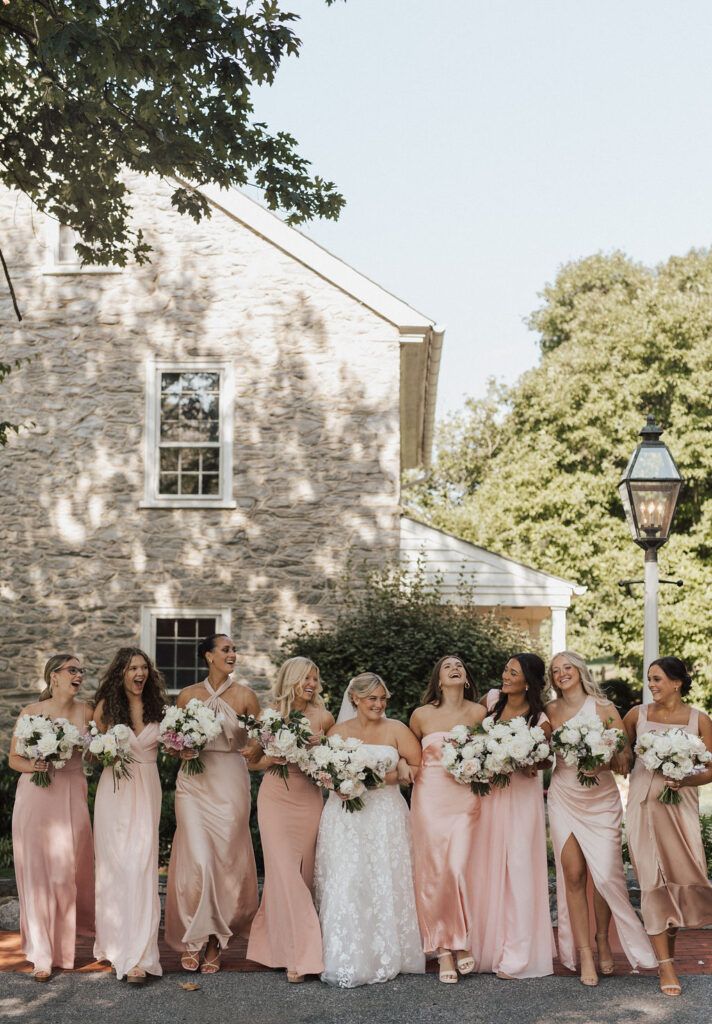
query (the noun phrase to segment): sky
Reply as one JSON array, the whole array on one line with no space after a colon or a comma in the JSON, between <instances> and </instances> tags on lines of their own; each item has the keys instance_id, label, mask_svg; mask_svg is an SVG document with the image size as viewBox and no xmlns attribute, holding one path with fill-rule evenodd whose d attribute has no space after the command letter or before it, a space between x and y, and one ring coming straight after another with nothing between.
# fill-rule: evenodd
<instances>
[{"instance_id":1,"label":"sky","mask_svg":"<svg viewBox=\"0 0 712 1024\"><path fill-rule=\"evenodd\" d=\"M282 7L300 14L301 55L284 63L273 86L255 93L256 115L273 129L291 131L317 174L336 182L348 203L338 222L316 221L303 228L312 238L447 329L439 386L438 417L458 411L467 396L482 397L491 375L511 384L539 359L537 340L524 319L542 303L538 295L563 264L597 252L620 251L651 265L712 242L712 6L709 0L423 0L352 0L329 7L321 0L282 0Z\"/></svg>"}]
</instances>

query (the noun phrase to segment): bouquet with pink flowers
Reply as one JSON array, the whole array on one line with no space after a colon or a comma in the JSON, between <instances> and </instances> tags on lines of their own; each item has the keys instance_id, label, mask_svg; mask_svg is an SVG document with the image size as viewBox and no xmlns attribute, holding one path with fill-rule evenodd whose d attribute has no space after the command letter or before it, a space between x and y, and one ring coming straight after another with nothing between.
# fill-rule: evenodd
<instances>
[{"instance_id":1,"label":"bouquet with pink flowers","mask_svg":"<svg viewBox=\"0 0 712 1024\"><path fill-rule=\"evenodd\" d=\"M376 756L357 738L343 738L337 734L324 739L310 750L305 771L319 787L343 797L343 807L350 813L364 808L363 794L369 789L379 788L384 785L388 766L386 762Z\"/></svg>"},{"instance_id":2,"label":"bouquet with pink flowers","mask_svg":"<svg viewBox=\"0 0 712 1024\"><path fill-rule=\"evenodd\" d=\"M598 768L608 766L614 754L624 748L626 740L625 734L617 728L608 728L596 713L587 711L578 713L553 732L551 737L553 750L561 756L566 764L577 769L577 779L580 785L588 788L598 784L598 780L593 772Z\"/></svg>"},{"instance_id":3,"label":"bouquet with pink flowers","mask_svg":"<svg viewBox=\"0 0 712 1024\"><path fill-rule=\"evenodd\" d=\"M193 697L183 709L175 706L166 707L159 728L159 737L162 747L171 754L178 755L183 751L201 751L207 743L219 736L222 729L222 716L217 714L213 710L200 700ZM199 756L182 760L181 769L186 775L195 775L204 772L204 764Z\"/></svg>"},{"instance_id":4,"label":"bouquet with pink flowers","mask_svg":"<svg viewBox=\"0 0 712 1024\"><path fill-rule=\"evenodd\" d=\"M269 757L285 761L285 764L276 764L267 769L270 773L279 775L287 784L289 764L295 764L304 770L306 763L308 746L313 734L308 718L299 711L292 711L285 718L272 708L266 708L258 719L250 715L238 716L238 720L245 728L250 738L258 741L265 754Z\"/></svg>"}]
</instances>

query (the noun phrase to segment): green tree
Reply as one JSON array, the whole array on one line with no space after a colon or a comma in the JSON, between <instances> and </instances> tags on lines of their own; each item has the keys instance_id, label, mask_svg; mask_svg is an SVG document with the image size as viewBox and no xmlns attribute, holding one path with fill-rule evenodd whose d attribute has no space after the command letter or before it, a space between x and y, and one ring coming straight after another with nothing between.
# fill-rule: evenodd
<instances>
[{"instance_id":1,"label":"green tree","mask_svg":"<svg viewBox=\"0 0 712 1024\"><path fill-rule=\"evenodd\" d=\"M430 521L463 537L587 585L589 593L575 601L569 617L571 642L588 656L611 655L639 678L642 650L642 588L620 589L618 579L642 577L642 553L630 540L616 488L647 412L655 414L686 481L670 540L660 553L662 572L685 580L684 588L663 587L661 601L661 651L681 655L694 664L698 680L709 697L712 693L712 623L709 615L712 557L712 434L710 412L712 389L712 251L694 251L654 269L642 267L618 253L594 256L566 266L543 293L544 305L531 317L530 326L540 334L542 359L505 395L497 437L497 449L482 472L478 447L471 457L470 431L479 427L471 406L442 437L427 496L416 493L417 509L427 511ZM447 496L440 478L455 465L455 478L466 482L472 466L474 484Z\"/></svg>"},{"instance_id":2,"label":"green tree","mask_svg":"<svg viewBox=\"0 0 712 1024\"><path fill-rule=\"evenodd\" d=\"M459 605L442 605L438 580L428 581L422 567L410 575L396 566L381 570L363 570L344 580L335 596L337 615L334 623L312 625L303 623L288 633L281 645L281 659L298 655L310 658L319 666L330 707L336 715L345 688L350 678L363 671L374 671L383 677L393 695L388 714L407 720L428 680L433 664L443 655L456 652L465 660L482 692L499 681L504 663L513 652L532 649L531 637L508 623L478 615L471 592L463 582Z\"/></svg>"}]
</instances>

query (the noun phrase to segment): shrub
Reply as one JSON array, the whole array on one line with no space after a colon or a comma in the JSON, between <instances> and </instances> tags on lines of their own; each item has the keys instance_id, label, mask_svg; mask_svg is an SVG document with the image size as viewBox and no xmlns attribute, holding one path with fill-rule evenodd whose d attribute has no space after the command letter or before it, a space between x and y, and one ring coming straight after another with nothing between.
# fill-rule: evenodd
<instances>
[{"instance_id":1,"label":"shrub","mask_svg":"<svg viewBox=\"0 0 712 1024\"><path fill-rule=\"evenodd\" d=\"M299 624L286 635L280 647L280 659L300 655L310 658L318 665L324 681L324 696L329 699L331 710L337 713L343 692L350 678L363 671L374 671L383 677L393 694L388 710L391 715L407 721L410 712L418 704L434 663L443 655L458 654L468 665L481 692L498 683L505 661L513 653L534 648L530 635L505 621L478 614L471 589L463 580L457 605L443 604L440 579L427 580L422 564L415 572L407 573L399 567L361 571L345 577L336 593L337 618L334 623Z\"/></svg>"}]
</instances>

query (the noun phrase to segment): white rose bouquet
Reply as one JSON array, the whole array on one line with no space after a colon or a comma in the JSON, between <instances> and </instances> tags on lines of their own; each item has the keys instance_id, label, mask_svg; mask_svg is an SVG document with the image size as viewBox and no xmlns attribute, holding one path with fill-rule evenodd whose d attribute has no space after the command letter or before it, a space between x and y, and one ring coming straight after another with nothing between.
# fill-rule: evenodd
<instances>
[{"instance_id":1,"label":"white rose bouquet","mask_svg":"<svg viewBox=\"0 0 712 1024\"><path fill-rule=\"evenodd\" d=\"M296 764L305 771L309 744L313 734L308 718L300 712L292 710L286 718L276 711L268 708L263 711L259 719L249 715L237 716L247 732L249 737L258 741L266 756L288 762L270 766L268 771L281 777L287 786L288 764Z\"/></svg>"},{"instance_id":2,"label":"white rose bouquet","mask_svg":"<svg viewBox=\"0 0 712 1024\"><path fill-rule=\"evenodd\" d=\"M51 782L50 770L61 770L73 754L74 750L83 746L83 735L78 728L64 718L53 719L41 714L20 716L15 729L15 748L18 755L34 760L40 759L49 763L50 769L43 771L34 771L31 776L31 782L41 788L47 788Z\"/></svg>"},{"instance_id":3,"label":"white rose bouquet","mask_svg":"<svg viewBox=\"0 0 712 1024\"><path fill-rule=\"evenodd\" d=\"M561 755L566 764L577 769L577 780L582 786L591 787L598 784L598 780L595 776L587 773L593 772L599 767L608 765L614 754L624 748L626 740L625 734L618 728L608 728L596 713L586 712L575 715L552 733L551 741L554 751Z\"/></svg>"},{"instance_id":4,"label":"white rose bouquet","mask_svg":"<svg viewBox=\"0 0 712 1024\"><path fill-rule=\"evenodd\" d=\"M338 734L324 739L310 750L304 770L320 788L336 793L344 798L342 802L344 809L351 812L364 808L363 794L369 789L379 788L384 785L388 766L386 762L367 749L360 739L352 738L344 739Z\"/></svg>"},{"instance_id":5,"label":"white rose bouquet","mask_svg":"<svg viewBox=\"0 0 712 1024\"><path fill-rule=\"evenodd\" d=\"M132 775L129 765L134 761L130 747L130 728L123 724L117 724L111 727L104 733L100 731L96 723L92 721L85 739L85 752L94 756L102 766L111 768L115 793L121 779L130 779Z\"/></svg>"},{"instance_id":6,"label":"white rose bouquet","mask_svg":"<svg viewBox=\"0 0 712 1024\"><path fill-rule=\"evenodd\" d=\"M183 709L171 705L164 708L164 714L159 726L159 741L164 750L173 755L180 755L182 750L200 751L212 740L220 735L223 717L199 700L193 697ZM204 773L204 764L199 756L182 760L181 769L186 775L194 775Z\"/></svg>"},{"instance_id":7,"label":"white rose bouquet","mask_svg":"<svg viewBox=\"0 0 712 1024\"><path fill-rule=\"evenodd\" d=\"M666 779L678 781L709 767L712 757L701 738L678 728L672 727L664 730L645 732L638 738L635 748L635 754L651 772L660 772ZM666 804L678 804L682 801L680 793L666 785L658 797L659 801Z\"/></svg>"},{"instance_id":8,"label":"white rose bouquet","mask_svg":"<svg viewBox=\"0 0 712 1024\"><path fill-rule=\"evenodd\" d=\"M462 725L456 726L442 745L442 765L458 783L469 784L475 795L484 796L490 794L492 786L503 788L510 784L512 772L535 765L549 756L550 750L545 734L539 726L529 726L523 717L518 717L505 722L496 722L493 716L488 716L479 726L472 728Z\"/></svg>"}]
</instances>

